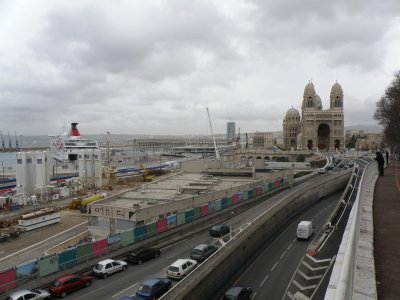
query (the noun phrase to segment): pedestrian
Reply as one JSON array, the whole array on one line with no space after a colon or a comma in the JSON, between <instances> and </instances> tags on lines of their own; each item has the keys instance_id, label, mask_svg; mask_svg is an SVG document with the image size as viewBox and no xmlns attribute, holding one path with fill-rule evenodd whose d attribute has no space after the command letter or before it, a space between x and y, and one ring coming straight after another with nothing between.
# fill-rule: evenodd
<instances>
[{"instance_id":1,"label":"pedestrian","mask_svg":"<svg viewBox=\"0 0 400 300\"><path fill-rule=\"evenodd\" d=\"M377 161L378 165L378 167L379 175L382 176L384 175L384 165L385 161L383 156L381 152L377 150L375 160Z\"/></svg>"},{"instance_id":2,"label":"pedestrian","mask_svg":"<svg viewBox=\"0 0 400 300\"><path fill-rule=\"evenodd\" d=\"M386 154L386 165L390 164L389 163L389 152L387 149Z\"/></svg>"}]
</instances>

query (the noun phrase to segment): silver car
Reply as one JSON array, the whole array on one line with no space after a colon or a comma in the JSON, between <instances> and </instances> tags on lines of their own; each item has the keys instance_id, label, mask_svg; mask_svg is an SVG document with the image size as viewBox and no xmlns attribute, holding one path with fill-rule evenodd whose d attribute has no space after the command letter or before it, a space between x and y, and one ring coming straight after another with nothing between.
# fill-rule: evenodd
<instances>
[{"instance_id":1,"label":"silver car","mask_svg":"<svg viewBox=\"0 0 400 300\"><path fill-rule=\"evenodd\" d=\"M96 264L93 269L95 275L101 277L105 278L114 273L117 272L125 270L127 268L127 264L125 261L109 259L108 259L101 261Z\"/></svg>"},{"instance_id":2,"label":"silver car","mask_svg":"<svg viewBox=\"0 0 400 300\"><path fill-rule=\"evenodd\" d=\"M10 294L6 299L7 300L21 300L32 299L36 300L41 299L50 299L50 294L47 290L39 289L20 289Z\"/></svg>"}]
</instances>

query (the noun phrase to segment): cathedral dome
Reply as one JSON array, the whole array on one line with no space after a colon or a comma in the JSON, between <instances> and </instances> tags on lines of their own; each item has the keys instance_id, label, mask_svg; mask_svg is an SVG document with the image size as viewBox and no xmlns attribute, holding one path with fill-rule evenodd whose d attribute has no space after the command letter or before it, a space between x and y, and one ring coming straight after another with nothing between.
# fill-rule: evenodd
<instances>
[{"instance_id":1,"label":"cathedral dome","mask_svg":"<svg viewBox=\"0 0 400 300\"><path fill-rule=\"evenodd\" d=\"M292 107L287 111L285 116L284 121L288 123L298 123L300 120L300 114L298 110Z\"/></svg>"},{"instance_id":2,"label":"cathedral dome","mask_svg":"<svg viewBox=\"0 0 400 300\"><path fill-rule=\"evenodd\" d=\"M341 85L336 82L332 87L330 95L330 105L331 109L343 109L343 91Z\"/></svg>"},{"instance_id":3,"label":"cathedral dome","mask_svg":"<svg viewBox=\"0 0 400 300\"><path fill-rule=\"evenodd\" d=\"M300 114L298 110L292 107L293 108L290 108L286 113L287 118L289 116L300 116Z\"/></svg>"},{"instance_id":4,"label":"cathedral dome","mask_svg":"<svg viewBox=\"0 0 400 300\"><path fill-rule=\"evenodd\" d=\"M314 95L315 94L315 90L314 86L312 82L309 82L306 86L304 92L304 94Z\"/></svg>"},{"instance_id":5,"label":"cathedral dome","mask_svg":"<svg viewBox=\"0 0 400 300\"><path fill-rule=\"evenodd\" d=\"M340 84L336 82L332 87L331 91L339 94L342 94L343 92L342 88Z\"/></svg>"}]
</instances>

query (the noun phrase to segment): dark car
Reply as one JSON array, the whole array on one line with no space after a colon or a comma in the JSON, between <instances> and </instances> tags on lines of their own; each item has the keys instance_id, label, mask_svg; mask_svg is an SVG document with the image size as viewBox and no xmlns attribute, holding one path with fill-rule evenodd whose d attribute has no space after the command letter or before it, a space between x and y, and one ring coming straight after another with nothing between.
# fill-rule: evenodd
<instances>
[{"instance_id":1,"label":"dark car","mask_svg":"<svg viewBox=\"0 0 400 300\"><path fill-rule=\"evenodd\" d=\"M138 249L131 252L127 254L127 259L130 263L141 264L142 264L142 262L153 258L157 258L161 253L160 249L154 248L148 248L144 249Z\"/></svg>"},{"instance_id":2,"label":"dark car","mask_svg":"<svg viewBox=\"0 0 400 300\"><path fill-rule=\"evenodd\" d=\"M118 299L119 300L141 300L135 296L123 296Z\"/></svg>"},{"instance_id":3,"label":"dark car","mask_svg":"<svg viewBox=\"0 0 400 300\"><path fill-rule=\"evenodd\" d=\"M191 258L197 261L198 262L202 262L205 260L215 252L219 249L216 246L207 244L200 244L191 250L190 258Z\"/></svg>"},{"instance_id":4,"label":"dark car","mask_svg":"<svg viewBox=\"0 0 400 300\"><path fill-rule=\"evenodd\" d=\"M226 291L224 295L223 300L251 300L252 298L252 288L250 287L238 286L234 286L236 287L232 287Z\"/></svg>"},{"instance_id":5,"label":"dark car","mask_svg":"<svg viewBox=\"0 0 400 300\"><path fill-rule=\"evenodd\" d=\"M220 224L212 227L210 231L210 235L216 237L220 237L230 232L230 227L226 225L222 224Z\"/></svg>"},{"instance_id":6,"label":"dark car","mask_svg":"<svg viewBox=\"0 0 400 300\"><path fill-rule=\"evenodd\" d=\"M136 293L136 297L140 299L146 300L155 299L160 297L171 288L172 282L170 279L166 278L162 278L158 277L160 278L149 278L144 281L138 289Z\"/></svg>"},{"instance_id":7,"label":"dark car","mask_svg":"<svg viewBox=\"0 0 400 300\"><path fill-rule=\"evenodd\" d=\"M65 297L67 294L82 288L90 286L92 281L92 277L90 276L83 276L72 274L66 274L52 282L48 288L49 292L54 296L58 296Z\"/></svg>"}]
</instances>

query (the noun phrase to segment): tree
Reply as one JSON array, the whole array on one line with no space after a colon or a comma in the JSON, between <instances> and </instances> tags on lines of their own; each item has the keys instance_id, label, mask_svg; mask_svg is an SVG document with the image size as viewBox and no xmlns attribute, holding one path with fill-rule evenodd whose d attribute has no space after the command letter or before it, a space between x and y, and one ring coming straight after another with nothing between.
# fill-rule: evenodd
<instances>
[{"instance_id":1,"label":"tree","mask_svg":"<svg viewBox=\"0 0 400 300\"><path fill-rule=\"evenodd\" d=\"M378 124L382 125L384 129L383 134L384 132L385 139L387 143L391 148L395 148L398 152L400 149L400 71L397 71L394 76L394 79L388 87L386 88L385 93L376 104L376 110L374 114L374 119L378 121Z\"/></svg>"}]
</instances>

